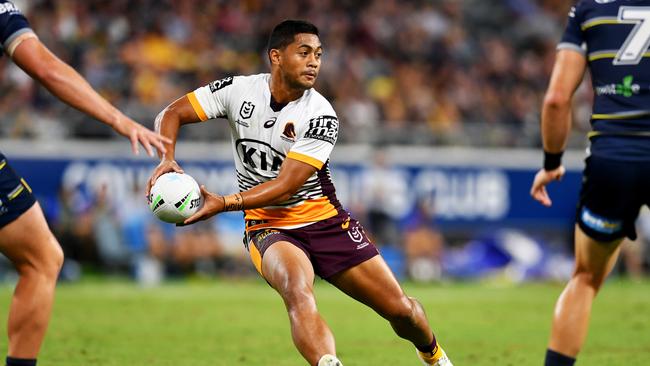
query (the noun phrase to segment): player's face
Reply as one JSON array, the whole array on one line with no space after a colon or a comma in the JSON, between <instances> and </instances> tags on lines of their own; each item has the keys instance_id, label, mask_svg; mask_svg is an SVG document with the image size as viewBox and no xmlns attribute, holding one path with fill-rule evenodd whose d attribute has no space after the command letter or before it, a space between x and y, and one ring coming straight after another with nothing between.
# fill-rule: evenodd
<instances>
[{"instance_id":1,"label":"player's face","mask_svg":"<svg viewBox=\"0 0 650 366\"><path fill-rule=\"evenodd\" d=\"M321 63L321 58L323 50L318 36L313 34L305 34L301 33L294 36L294 42L288 45L282 52L282 61L280 66L288 83L294 87L298 88L307 89L313 87L318 75Z\"/></svg>"}]
</instances>

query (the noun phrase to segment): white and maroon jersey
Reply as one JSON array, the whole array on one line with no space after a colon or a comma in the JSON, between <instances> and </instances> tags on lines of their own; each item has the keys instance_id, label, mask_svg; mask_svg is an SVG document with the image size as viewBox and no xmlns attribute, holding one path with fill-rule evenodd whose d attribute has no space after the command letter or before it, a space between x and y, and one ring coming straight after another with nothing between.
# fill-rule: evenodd
<instances>
[{"instance_id":1,"label":"white and maroon jersey","mask_svg":"<svg viewBox=\"0 0 650 366\"><path fill-rule=\"evenodd\" d=\"M334 110L328 101L314 89L306 90L300 98L285 105L279 104L272 100L269 84L270 74L230 77L215 81L188 94L188 98L195 111L202 121L217 118L227 118L230 124L237 177L240 192L278 177L281 163L287 158L298 160L313 166L318 169L290 199L277 205L245 211L245 219L254 223L256 227L299 228L337 215L341 209L331 179L328 160L338 136L338 119Z\"/></svg>"}]
</instances>

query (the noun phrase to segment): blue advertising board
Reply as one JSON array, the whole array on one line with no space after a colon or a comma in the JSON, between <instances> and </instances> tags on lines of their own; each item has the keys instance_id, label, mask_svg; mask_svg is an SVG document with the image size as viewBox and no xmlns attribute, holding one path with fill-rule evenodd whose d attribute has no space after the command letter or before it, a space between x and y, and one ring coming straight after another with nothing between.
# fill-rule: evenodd
<instances>
[{"instance_id":1,"label":"blue advertising board","mask_svg":"<svg viewBox=\"0 0 650 366\"><path fill-rule=\"evenodd\" d=\"M381 185L390 199L383 201L395 219L403 220L417 208L418 203L431 206L441 228L472 229L503 226L540 229L563 229L572 227L580 185L581 171L569 170L562 182L552 184L548 190L554 205L550 208L544 207L530 197L529 189L536 170L524 168L467 166L463 167L400 165L379 174L367 165L355 163L351 164L333 164L332 173L338 196L345 207L353 210L360 205L367 206L373 204L375 199L369 192L371 186ZM104 186L115 200L131 198L134 190L142 192L142 202L145 206L144 185L155 166L156 162L130 159L102 158L38 158L13 156L10 161L12 165L29 183L43 204L55 201L58 193L64 187L91 195ZM237 189L233 161L216 159L203 161L196 160L180 161L185 171L210 190L222 194L231 193Z\"/></svg>"}]
</instances>

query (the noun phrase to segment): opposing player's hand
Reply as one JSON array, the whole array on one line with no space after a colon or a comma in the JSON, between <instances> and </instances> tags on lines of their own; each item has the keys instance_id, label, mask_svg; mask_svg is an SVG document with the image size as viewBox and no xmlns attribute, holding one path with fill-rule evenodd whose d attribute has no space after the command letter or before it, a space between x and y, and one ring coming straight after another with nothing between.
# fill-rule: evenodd
<instances>
[{"instance_id":1,"label":"opposing player's hand","mask_svg":"<svg viewBox=\"0 0 650 366\"><path fill-rule=\"evenodd\" d=\"M140 124L125 116L121 115L119 119L112 126L115 131L124 136L130 139L132 146L132 150L135 155L139 155L139 144L142 144L148 155L152 157L154 156L154 152L153 148L157 149L161 154L167 151L166 150L163 144L172 142L170 139L148 129Z\"/></svg>"},{"instance_id":2,"label":"opposing player's hand","mask_svg":"<svg viewBox=\"0 0 650 366\"><path fill-rule=\"evenodd\" d=\"M538 171L534 179L530 192L531 196L545 206L549 207L553 204L547 192L546 187L549 183L553 181L560 181L565 173L565 169L563 166L559 166L559 167L553 170L549 171L542 169Z\"/></svg>"},{"instance_id":3,"label":"opposing player's hand","mask_svg":"<svg viewBox=\"0 0 650 366\"><path fill-rule=\"evenodd\" d=\"M223 197L219 195L210 192L206 190L204 185L200 186L201 193L204 199L203 206L193 215L187 219L183 222L182 226L192 224L198 221L205 220L224 210L224 204L225 202Z\"/></svg>"},{"instance_id":4,"label":"opposing player's hand","mask_svg":"<svg viewBox=\"0 0 650 366\"><path fill-rule=\"evenodd\" d=\"M159 164L154 170L150 178L147 182L146 192L146 197L149 197L150 192L151 188L159 177L164 174L169 172L184 173L183 169L181 168L175 160L162 160Z\"/></svg>"}]
</instances>

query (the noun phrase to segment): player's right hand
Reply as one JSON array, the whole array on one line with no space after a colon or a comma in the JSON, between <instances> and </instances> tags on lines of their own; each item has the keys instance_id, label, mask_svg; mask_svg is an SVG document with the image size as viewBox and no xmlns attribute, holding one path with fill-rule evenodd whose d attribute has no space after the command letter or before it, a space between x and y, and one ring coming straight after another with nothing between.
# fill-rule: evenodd
<instances>
[{"instance_id":1,"label":"player's right hand","mask_svg":"<svg viewBox=\"0 0 650 366\"><path fill-rule=\"evenodd\" d=\"M549 207L553 204L547 192L546 187L549 183L553 181L560 181L565 173L565 169L563 166L559 166L559 167L551 171L547 171L543 168L538 171L534 179L530 192L531 196L536 200L545 206Z\"/></svg>"},{"instance_id":2,"label":"player's right hand","mask_svg":"<svg viewBox=\"0 0 650 366\"><path fill-rule=\"evenodd\" d=\"M181 168L175 160L169 160L163 159L159 164L154 170L150 178L147 182L146 193L145 197L149 197L151 188L159 177L164 174L169 172L184 173L183 169Z\"/></svg>"},{"instance_id":3,"label":"player's right hand","mask_svg":"<svg viewBox=\"0 0 650 366\"><path fill-rule=\"evenodd\" d=\"M224 197L210 192L206 189L204 185L200 186L201 193L204 199L202 207L193 215L187 219L181 224L177 224L177 226L183 226L192 224L198 221L205 220L223 211L225 207L225 202Z\"/></svg>"}]
</instances>

